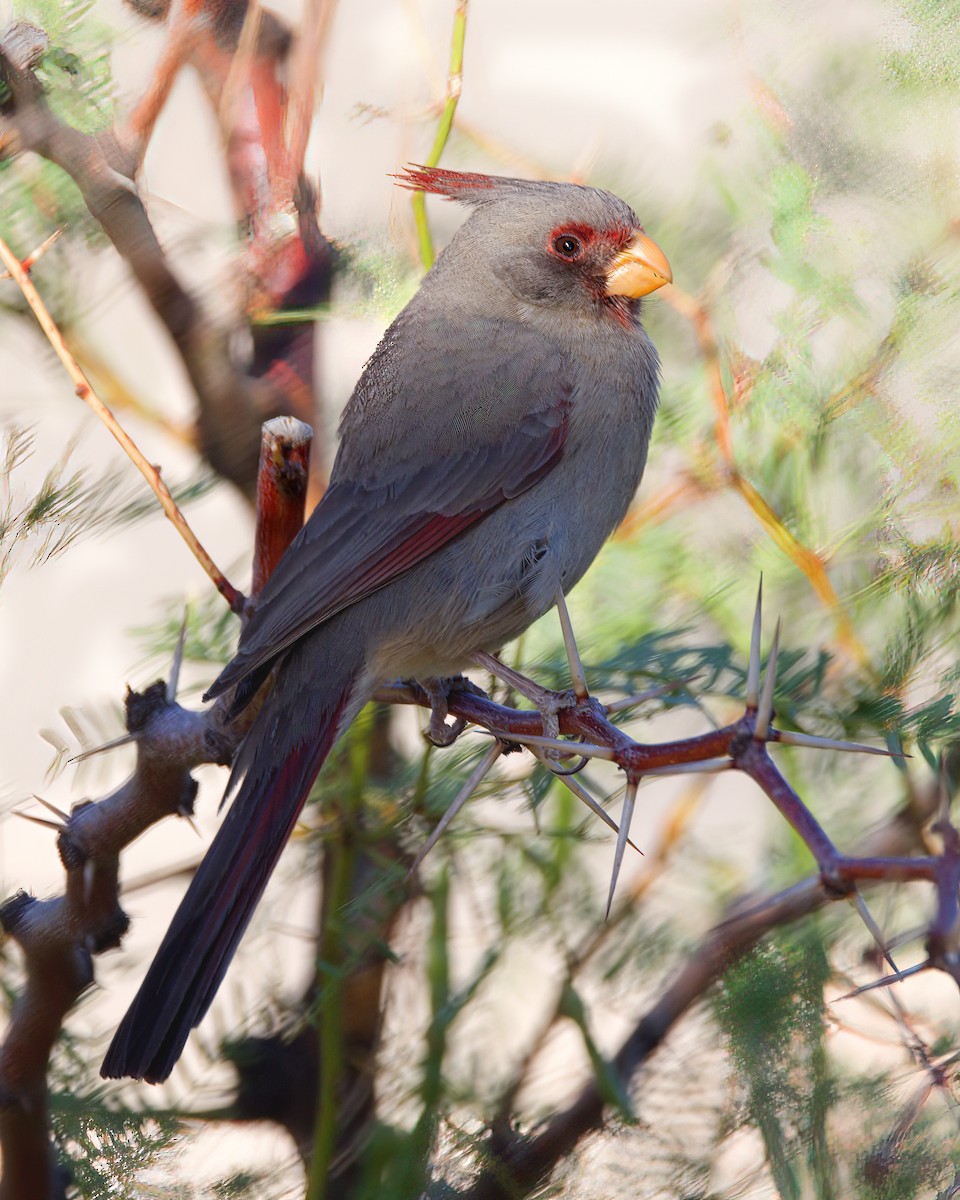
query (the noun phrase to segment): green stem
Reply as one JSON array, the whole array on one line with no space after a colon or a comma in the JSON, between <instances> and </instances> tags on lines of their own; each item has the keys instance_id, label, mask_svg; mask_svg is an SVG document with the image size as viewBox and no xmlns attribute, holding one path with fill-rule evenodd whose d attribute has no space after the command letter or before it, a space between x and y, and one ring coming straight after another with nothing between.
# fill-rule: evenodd
<instances>
[{"instance_id":1,"label":"green stem","mask_svg":"<svg viewBox=\"0 0 960 1200\"><path fill-rule=\"evenodd\" d=\"M342 1027L342 979L332 964L341 959L340 910L348 901L354 854L343 837L337 846L327 850L336 856L329 878L330 896L328 927L324 931L321 954L324 962L328 964L328 976L322 989L318 1014L319 1023L320 1061L316 1118L313 1141L313 1151L305 1200L324 1200L331 1161L335 1150L338 1126L337 1088L342 1067L343 1032Z\"/></svg>"},{"instance_id":2,"label":"green stem","mask_svg":"<svg viewBox=\"0 0 960 1200\"><path fill-rule=\"evenodd\" d=\"M350 901L356 854L354 835L369 766L370 711L368 707L356 720L349 750L349 787L344 789L345 794L339 827L330 837L324 852L332 858L325 880L324 921L321 937L320 960L326 971L326 979L321 989L318 1010L320 1052L317 1103L312 1154L305 1200L324 1200L339 1129L338 1087L343 1065L343 998L345 947L343 914Z\"/></svg>"},{"instance_id":3,"label":"green stem","mask_svg":"<svg viewBox=\"0 0 960 1200\"><path fill-rule=\"evenodd\" d=\"M423 1110L412 1134L415 1151L414 1166L419 1178L410 1196L419 1195L426 1180L429 1154L435 1138L443 1090L443 1069L448 1027L452 1015L449 1009L450 998L449 949L449 874L445 868L437 881L433 896L434 919L428 946L428 968L431 1002L431 1020L427 1032L427 1049L420 1092Z\"/></svg>"},{"instance_id":4,"label":"green stem","mask_svg":"<svg viewBox=\"0 0 960 1200\"><path fill-rule=\"evenodd\" d=\"M441 114L433 145L423 165L432 168L438 164L450 134L462 88L463 59L468 5L470 0L458 0L455 16L447 83L446 101ZM424 192L416 192L413 197L413 209L421 261L427 271L432 267L435 257L426 211L425 196Z\"/></svg>"}]
</instances>

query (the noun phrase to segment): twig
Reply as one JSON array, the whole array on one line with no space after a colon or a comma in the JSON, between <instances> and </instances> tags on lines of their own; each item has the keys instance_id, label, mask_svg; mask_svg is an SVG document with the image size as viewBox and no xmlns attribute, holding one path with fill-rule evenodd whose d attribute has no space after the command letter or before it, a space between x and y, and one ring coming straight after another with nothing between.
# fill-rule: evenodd
<instances>
[{"instance_id":1,"label":"twig","mask_svg":"<svg viewBox=\"0 0 960 1200\"><path fill-rule=\"evenodd\" d=\"M0 237L0 258L19 286L47 338L74 384L76 393L93 411L118 442L153 490L165 514L180 534L195 558L235 613L243 612L244 597L226 578L200 543L173 498L161 476L159 468L148 461L108 408L99 398L68 348L62 334L19 260L4 240Z\"/></svg>"},{"instance_id":2,"label":"twig","mask_svg":"<svg viewBox=\"0 0 960 1200\"><path fill-rule=\"evenodd\" d=\"M144 158L155 124L167 101L180 70L189 59L191 44L197 37L197 0L173 0L166 22L166 40L146 91L132 110L124 127L118 131L118 141L130 158L129 167L132 175L138 170Z\"/></svg>"},{"instance_id":3,"label":"twig","mask_svg":"<svg viewBox=\"0 0 960 1200\"><path fill-rule=\"evenodd\" d=\"M458 0L455 14L445 101L432 147L423 164L427 167L437 166L449 138L462 89L463 77L463 60L469 0ZM435 258L432 239L427 218L424 192L418 191L413 194L412 203L421 260L426 271L431 268Z\"/></svg>"}]
</instances>

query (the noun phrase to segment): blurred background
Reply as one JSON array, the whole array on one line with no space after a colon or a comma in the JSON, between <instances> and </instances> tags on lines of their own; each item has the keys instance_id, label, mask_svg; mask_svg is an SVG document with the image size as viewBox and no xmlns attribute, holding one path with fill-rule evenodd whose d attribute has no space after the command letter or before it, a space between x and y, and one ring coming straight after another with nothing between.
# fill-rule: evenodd
<instances>
[{"instance_id":1,"label":"blurred background","mask_svg":"<svg viewBox=\"0 0 960 1200\"><path fill-rule=\"evenodd\" d=\"M763 574L767 648L776 616L784 620L777 711L785 726L909 750L909 762L784 750L777 761L838 844L852 853L885 824L910 820L915 851L927 848L940 760L957 736L960 473L959 21L957 4L923 0L618 2L470 0L460 95L442 166L594 183L627 198L670 259L676 284L644 302L643 319L663 358L662 404L646 476L627 522L570 601L590 683L611 697L697 673L687 689L648 705L630 731L643 740L682 736L737 717L758 580ZM644 785L632 835L647 855L625 864L623 908L609 934L601 932L613 838L517 756L462 815L427 867L427 897L400 914L392 943L377 1110L384 1124L407 1129L424 1099L416 1054L426 1018L433 886L453 887L448 933L452 978L471 995L446 1049L436 1174L454 1187L510 1070L536 1044L517 1109L530 1124L569 1100L595 1067L584 1027L608 1055L733 896L777 890L812 873L812 859L756 788L740 777ZM888 1157L879 1153L923 1083L910 1035L949 1057L960 1008L955 986L928 973L902 986L902 1012L880 994L836 1004L836 997L882 973L870 934L846 904L769 945L759 958L693 1012L645 1072L633 1109L568 1157L554 1194L591 1196L944 1196L960 1160L951 1091L939 1088ZM201 574L104 429L84 410L11 282L0 284L0 412L8 464L0 488L0 660L6 700L0 728L0 797L9 813L36 793L61 807L105 793L130 771L123 752L70 767L69 756L122 732L122 693L165 674L185 603L191 606L191 654L183 703L194 703L237 634ZM353 0L336 7L325 50L306 172L319 182L320 229L340 249L331 302L315 316L318 455L330 466L337 418L366 358L423 273L410 197L389 176L430 153L444 101L456 5L450 0ZM56 169L27 154L0 163L0 233L24 256L61 225L66 231L33 276L103 397L173 487L203 544L238 586L246 587L253 522L249 504L196 455L192 384L134 279ZM225 324L241 303L236 222L216 122L193 72L182 72L157 122L138 182L152 222L177 276ZM62 113L92 130L129 111L156 67L165 30L117 3L5 7L39 24L80 63L49 78ZM86 1072L136 985L202 846L180 822L167 822L124 855L124 877L174 873L124 902L135 923L122 952L98 961L98 990L70 1023ZM207 1037L264 1016L310 974L317 897L306 873L317 829L275 884ZM178 1195L301 1195L300 1165L283 1137L230 1141L218 1126L186 1151L165 1141L141 1180L109 1194L139 1196L178 1180ZM438 814L484 749L477 737L425 762L410 713L389 734L399 767L370 803L402 812L411 795ZM6 815L0 828L3 890L52 894L63 884L51 834ZM932 897L922 887L886 885L868 897L886 937L919 930L897 963L919 962ZM563 678L560 630L549 615L516 651L525 670L549 683ZM590 1018L544 1017L576 946L587 940L589 967L575 982ZM196 1055L171 1083L174 1111L226 1084ZM214 828L224 772L205 769L196 820L205 843ZM429 198L427 217L438 248L463 217L457 207ZM590 768L588 787L618 805L618 776ZM299 5L272 6L295 29ZM231 1176L234 1192L203 1190Z\"/></svg>"}]
</instances>

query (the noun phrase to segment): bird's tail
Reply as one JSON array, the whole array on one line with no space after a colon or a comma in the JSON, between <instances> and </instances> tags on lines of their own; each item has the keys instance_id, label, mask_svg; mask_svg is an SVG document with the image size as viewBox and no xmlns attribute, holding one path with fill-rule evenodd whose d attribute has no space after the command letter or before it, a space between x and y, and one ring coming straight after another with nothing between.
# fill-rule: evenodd
<instances>
[{"instance_id":1,"label":"bird's tail","mask_svg":"<svg viewBox=\"0 0 960 1200\"><path fill-rule=\"evenodd\" d=\"M343 723L356 711L356 672L340 675L336 686L326 686L318 698L315 678L307 694L301 689L300 670L295 665L282 673L242 746L234 774L245 773L225 819L191 883L132 1004L116 1032L100 1072L106 1078L134 1077L153 1083L166 1079L179 1057L191 1030L199 1024L209 1007L303 807L314 780Z\"/></svg>"}]
</instances>

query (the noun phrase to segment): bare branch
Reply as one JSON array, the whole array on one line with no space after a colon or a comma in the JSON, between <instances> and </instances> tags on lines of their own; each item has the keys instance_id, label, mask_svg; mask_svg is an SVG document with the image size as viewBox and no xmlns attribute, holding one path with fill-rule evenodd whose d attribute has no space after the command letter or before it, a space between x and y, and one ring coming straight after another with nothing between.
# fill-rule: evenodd
<instances>
[{"instance_id":1,"label":"bare branch","mask_svg":"<svg viewBox=\"0 0 960 1200\"><path fill-rule=\"evenodd\" d=\"M186 543L192 554L234 612L242 612L245 598L229 582L202 546L177 505L161 476L159 467L149 462L96 393L68 348L62 334L51 316L38 292L16 256L4 240L0 237L0 259L17 283L50 343L74 384L76 393L94 412L121 446L155 493L163 511Z\"/></svg>"}]
</instances>

